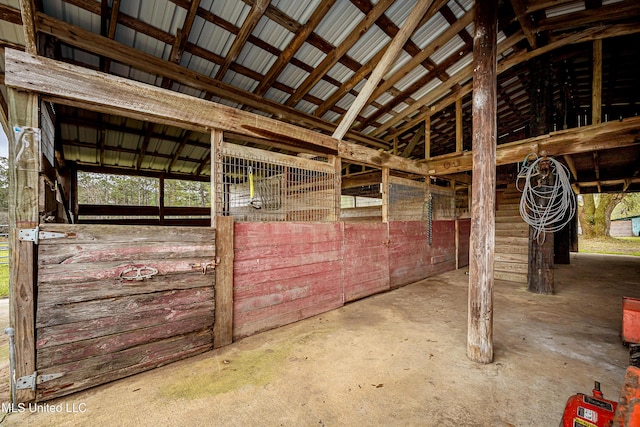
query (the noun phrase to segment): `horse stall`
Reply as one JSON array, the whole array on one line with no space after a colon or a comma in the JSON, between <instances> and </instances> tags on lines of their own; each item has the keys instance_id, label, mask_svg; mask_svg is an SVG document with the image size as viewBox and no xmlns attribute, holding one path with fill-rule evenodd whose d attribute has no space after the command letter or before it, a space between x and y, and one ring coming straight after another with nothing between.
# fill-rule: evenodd
<instances>
[{"instance_id":1,"label":"horse stall","mask_svg":"<svg viewBox=\"0 0 640 427\"><path fill-rule=\"evenodd\" d=\"M42 401L112 381L226 345L241 338L338 308L346 303L415 282L467 264L469 241L469 182L430 177L425 166L394 155L379 156L380 152L281 122L173 92L103 76L95 83L94 76L72 66L59 67L55 61L42 59L43 66L12 74L10 86L30 85L35 81L71 72L73 87L57 87L62 78L40 85L61 104L39 103L34 94L10 89L16 134L10 148L13 170L12 191L13 223L11 289L12 323L15 328L15 352L16 402ZM194 208L165 207L164 180L187 175L161 171L153 176L159 180L158 205L138 206L79 204L77 171L83 166L62 154L56 114L79 105L90 110L73 109L73 115L101 116L107 142L121 126L141 130L137 136L147 151L154 141L152 124L178 142L177 134L190 139L199 162L182 160L177 153L155 153L170 166L184 164L192 179L210 183L210 206ZM91 171L145 176L141 171L147 159L121 141L117 158L128 167L90 167ZM97 163L104 161L99 138L92 147L85 143L78 151L92 149ZM129 90L145 98L131 106ZM33 58L9 59L9 67ZM287 150L274 150L288 141Z\"/></svg>"}]
</instances>

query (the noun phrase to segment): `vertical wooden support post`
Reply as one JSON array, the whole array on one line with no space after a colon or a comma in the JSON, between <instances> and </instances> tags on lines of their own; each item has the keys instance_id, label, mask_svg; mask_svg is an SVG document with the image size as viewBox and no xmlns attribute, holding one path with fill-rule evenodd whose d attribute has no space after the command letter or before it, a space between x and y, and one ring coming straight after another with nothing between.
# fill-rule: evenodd
<instances>
[{"instance_id":1,"label":"vertical wooden support post","mask_svg":"<svg viewBox=\"0 0 640 427\"><path fill-rule=\"evenodd\" d=\"M233 292L234 226L232 217L217 216L222 212L222 207L224 203L223 184L223 166L222 162L223 154L223 131L219 129L212 129L211 134L211 227L215 228L215 234L216 256L220 263L216 266L215 285L214 342L214 349L230 344L233 340Z\"/></svg>"},{"instance_id":2,"label":"vertical wooden support post","mask_svg":"<svg viewBox=\"0 0 640 427\"><path fill-rule=\"evenodd\" d=\"M602 39L593 40L593 65L592 88L592 124L597 124L601 123L602 105Z\"/></svg>"},{"instance_id":3,"label":"vertical wooden support post","mask_svg":"<svg viewBox=\"0 0 640 427\"><path fill-rule=\"evenodd\" d=\"M233 217L225 217L221 216L217 218L215 231L216 235L215 239L216 253L219 262L215 270L215 303L214 326L214 349L233 343L233 273L234 251L234 224Z\"/></svg>"},{"instance_id":4,"label":"vertical wooden support post","mask_svg":"<svg viewBox=\"0 0 640 427\"><path fill-rule=\"evenodd\" d=\"M393 155L397 155L398 153L398 138L396 135L393 140L393 146L392 153Z\"/></svg>"},{"instance_id":5,"label":"vertical wooden support post","mask_svg":"<svg viewBox=\"0 0 640 427\"><path fill-rule=\"evenodd\" d=\"M381 209L382 213L382 222L387 223L389 219L389 167L382 167L382 205Z\"/></svg>"},{"instance_id":6,"label":"vertical wooden support post","mask_svg":"<svg viewBox=\"0 0 640 427\"><path fill-rule=\"evenodd\" d=\"M159 179L159 223L160 225L164 225L165 208L165 182L164 175L161 175Z\"/></svg>"},{"instance_id":7,"label":"vertical wooden support post","mask_svg":"<svg viewBox=\"0 0 640 427\"><path fill-rule=\"evenodd\" d=\"M211 227L216 228L216 218L218 214L222 212L222 206L224 202L224 198L222 186L223 180L223 166L221 161L222 157L223 141L223 131L219 129L212 129L211 134L211 152L210 156L211 174L210 188L211 208Z\"/></svg>"},{"instance_id":8,"label":"vertical wooden support post","mask_svg":"<svg viewBox=\"0 0 640 427\"><path fill-rule=\"evenodd\" d=\"M531 80L530 87L531 113L530 129L532 137L545 134L553 130L553 97L552 82L553 76L551 70L550 59L548 55L542 55L532 61L530 65ZM528 273L527 279L529 291L540 294L554 294L554 233L545 233L544 237L539 242L534 228L529 226ZM552 185L551 175L543 180L542 184ZM544 200L538 200L535 202L541 204L549 202Z\"/></svg>"},{"instance_id":9,"label":"vertical wooden support post","mask_svg":"<svg viewBox=\"0 0 640 427\"><path fill-rule=\"evenodd\" d=\"M488 1L476 3L475 32L473 52L474 56L473 97L473 191L470 246L467 355L473 361L484 363L491 363L493 359L493 302L495 231L496 154L497 128L497 74L496 70L497 32L497 2Z\"/></svg>"},{"instance_id":10,"label":"vertical wooden support post","mask_svg":"<svg viewBox=\"0 0 640 427\"><path fill-rule=\"evenodd\" d=\"M78 174L77 165L73 162L69 169L71 183L70 184L69 207L71 212L74 223L78 223L79 202L78 197Z\"/></svg>"},{"instance_id":11,"label":"vertical wooden support post","mask_svg":"<svg viewBox=\"0 0 640 427\"><path fill-rule=\"evenodd\" d=\"M463 149L463 137L462 114L462 98L457 99L455 104L456 114L456 153L462 153Z\"/></svg>"},{"instance_id":12,"label":"vertical wooden support post","mask_svg":"<svg viewBox=\"0 0 640 427\"><path fill-rule=\"evenodd\" d=\"M431 118L432 117L428 116L425 119L425 159L428 160L431 158Z\"/></svg>"},{"instance_id":13,"label":"vertical wooden support post","mask_svg":"<svg viewBox=\"0 0 640 427\"><path fill-rule=\"evenodd\" d=\"M331 156L330 159L333 163L335 173L334 176L334 189L335 193L334 208L333 221L340 221L341 213L341 184L342 164L340 156Z\"/></svg>"},{"instance_id":14,"label":"vertical wooden support post","mask_svg":"<svg viewBox=\"0 0 640 427\"><path fill-rule=\"evenodd\" d=\"M19 135L12 130L16 127L29 127L38 130L38 95L24 93L8 88L9 116L11 131L9 135L9 187L10 263L10 324L15 330L15 378L33 374L36 369L35 362L35 294L34 289L36 277L35 264L35 246L33 242L19 241L18 237L18 229L35 228L39 223L38 201L39 183L39 138L25 134ZM16 391L16 402L27 402L35 399L35 392L30 389Z\"/></svg>"}]
</instances>

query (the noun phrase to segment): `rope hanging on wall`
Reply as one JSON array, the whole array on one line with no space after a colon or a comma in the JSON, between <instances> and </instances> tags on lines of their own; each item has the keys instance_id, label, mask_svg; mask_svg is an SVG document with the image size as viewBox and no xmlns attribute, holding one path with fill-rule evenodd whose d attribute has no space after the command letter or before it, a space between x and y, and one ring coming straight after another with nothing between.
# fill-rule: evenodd
<instances>
[{"instance_id":1,"label":"rope hanging on wall","mask_svg":"<svg viewBox=\"0 0 640 427\"><path fill-rule=\"evenodd\" d=\"M535 230L533 237L541 244L544 240L545 233L559 231L573 218L576 208L576 201L570 183L568 169L558 161L545 155L540 157L533 153L526 156L522 164L522 168L516 180L516 186L522 193L519 209L522 219ZM518 183L524 178L524 185L521 190ZM530 160L531 155L535 156L535 160Z\"/></svg>"}]
</instances>

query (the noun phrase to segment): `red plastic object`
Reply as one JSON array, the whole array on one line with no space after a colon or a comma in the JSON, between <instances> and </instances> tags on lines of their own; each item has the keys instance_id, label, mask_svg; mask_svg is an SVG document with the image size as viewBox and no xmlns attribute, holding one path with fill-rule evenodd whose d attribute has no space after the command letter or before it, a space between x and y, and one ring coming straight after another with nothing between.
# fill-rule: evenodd
<instances>
[{"instance_id":1,"label":"red plastic object","mask_svg":"<svg viewBox=\"0 0 640 427\"><path fill-rule=\"evenodd\" d=\"M622 303L622 311L623 315L622 322L622 340L628 343L640 343L640 299L623 296Z\"/></svg>"},{"instance_id":2,"label":"red plastic object","mask_svg":"<svg viewBox=\"0 0 640 427\"><path fill-rule=\"evenodd\" d=\"M600 384L596 381L592 396L590 396L580 393L570 397L567 402L564 413L561 426L564 427L607 427L611 426L617 406L616 402L604 398L600 388Z\"/></svg>"}]
</instances>

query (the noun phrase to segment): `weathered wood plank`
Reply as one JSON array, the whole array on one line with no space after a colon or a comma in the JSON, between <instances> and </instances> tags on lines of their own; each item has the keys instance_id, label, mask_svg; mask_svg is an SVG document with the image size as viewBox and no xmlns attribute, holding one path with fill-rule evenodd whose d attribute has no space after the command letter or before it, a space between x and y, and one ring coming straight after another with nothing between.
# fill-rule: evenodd
<instances>
[{"instance_id":1,"label":"weathered wood plank","mask_svg":"<svg viewBox=\"0 0 640 427\"><path fill-rule=\"evenodd\" d=\"M232 343L233 339L233 305L234 267L234 222L232 217L218 217L216 224L216 250L219 261L220 260L215 272L215 320L213 333L214 335L214 347L218 348Z\"/></svg>"},{"instance_id":2,"label":"weathered wood plank","mask_svg":"<svg viewBox=\"0 0 640 427\"><path fill-rule=\"evenodd\" d=\"M389 289L389 263L388 230L387 224L344 224L344 271L343 284L345 301L351 301Z\"/></svg>"},{"instance_id":3,"label":"weathered wood plank","mask_svg":"<svg viewBox=\"0 0 640 427\"><path fill-rule=\"evenodd\" d=\"M235 223L234 246L236 252L245 248L250 248L301 243L311 243L333 241L341 241L340 229L340 225L336 223L327 224L323 223L278 223L274 222L270 223L245 223Z\"/></svg>"},{"instance_id":4,"label":"weathered wood plank","mask_svg":"<svg viewBox=\"0 0 640 427\"><path fill-rule=\"evenodd\" d=\"M192 272L188 274L165 275L160 277L156 276L142 281L124 281L116 280L110 281L100 280L81 282L67 282L63 280L53 283L40 284L38 291L38 305L58 305L105 299L167 291L188 289L213 286L213 272L204 275L200 272Z\"/></svg>"},{"instance_id":5,"label":"weathered wood plank","mask_svg":"<svg viewBox=\"0 0 640 427\"><path fill-rule=\"evenodd\" d=\"M133 330L67 344L42 348L38 352L37 367L39 371L60 365L124 350L141 345L160 340L209 329L213 326L213 311L207 316L190 318L183 321L159 324L146 328Z\"/></svg>"},{"instance_id":6,"label":"weathered wood plank","mask_svg":"<svg viewBox=\"0 0 640 427\"><path fill-rule=\"evenodd\" d=\"M253 320L247 319L234 325L234 338L237 339L267 330L272 329L277 326L284 325L305 319L343 306L342 295L337 295L325 300L315 301L315 304L308 307L297 308L293 310L275 315L266 320L261 319Z\"/></svg>"},{"instance_id":7,"label":"weathered wood plank","mask_svg":"<svg viewBox=\"0 0 640 427\"><path fill-rule=\"evenodd\" d=\"M38 255L38 262L40 266L56 264L74 264L116 261L125 259L129 261L147 260L151 259L155 260L160 259L164 260L186 258L215 258L215 251L210 243L193 243L176 241L174 242L106 243L96 243L92 244L82 243L71 245L40 245Z\"/></svg>"},{"instance_id":8,"label":"weathered wood plank","mask_svg":"<svg viewBox=\"0 0 640 427\"><path fill-rule=\"evenodd\" d=\"M202 272L202 264L210 263L215 265L215 259L209 258L192 258L186 259L167 260L146 259L130 261L128 260L90 263L52 264L40 266L38 280L40 284L52 284L65 282L70 283L77 283L102 280L109 281L117 281L121 280L120 275L130 268L136 267L137 268L147 266L157 269L157 276L163 276L173 274L187 274L197 272Z\"/></svg>"},{"instance_id":9,"label":"weathered wood plank","mask_svg":"<svg viewBox=\"0 0 640 427\"><path fill-rule=\"evenodd\" d=\"M36 227L39 222L38 202L39 198L39 171L38 164L39 142L37 136L38 126L38 112L39 102L37 96L20 92L9 88L8 92L10 129L26 127L31 131L23 133L21 137L14 132L8 133L9 169L9 216L11 259L9 264L10 324L15 330L15 353L16 357L15 376L19 377L32 374L35 369L34 321L35 303L34 287L36 278L34 269L35 251L32 243L19 241L17 237L18 229ZM17 402L25 402L33 400L35 396L32 390L17 390L16 395Z\"/></svg>"},{"instance_id":10,"label":"weathered wood plank","mask_svg":"<svg viewBox=\"0 0 640 427\"><path fill-rule=\"evenodd\" d=\"M43 231L68 233L68 237L61 239L48 239L40 241L40 246L47 245L62 245L67 244L71 245L114 242L125 243L139 243L148 242L152 243L195 242L213 244L215 240L215 234L211 228L191 227L164 227L160 228L152 226L93 225L69 224L42 224L40 228Z\"/></svg>"},{"instance_id":11,"label":"weathered wood plank","mask_svg":"<svg viewBox=\"0 0 640 427\"><path fill-rule=\"evenodd\" d=\"M210 317L214 310L214 301L204 301L184 307L164 307L143 312L121 313L113 316L56 325L37 329L37 349L66 344L141 329L197 318Z\"/></svg>"},{"instance_id":12,"label":"weathered wood plank","mask_svg":"<svg viewBox=\"0 0 640 427\"><path fill-rule=\"evenodd\" d=\"M167 308L176 308L180 309L195 304L209 300L213 301L214 295L213 288L193 288L195 289L178 290L106 299L106 300L89 301L71 304L51 306L47 305L39 305L37 310L36 323L37 328L68 323L93 320L102 317L110 317L117 313L130 313L133 309L137 312L150 311Z\"/></svg>"},{"instance_id":13,"label":"weathered wood plank","mask_svg":"<svg viewBox=\"0 0 640 427\"><path fill-rule=\"evenodd\" d=\"M164 340L149 343L124 350L49 368L42 371L41 374L66 373L62 377L43 383L38 387L37 396L40 401L54 398L138 373L201 353L212 348L212 333L208 330L199 332L183 335ZM105 370L106 365L109 369Z\"/></svg>"}]
</instances>

